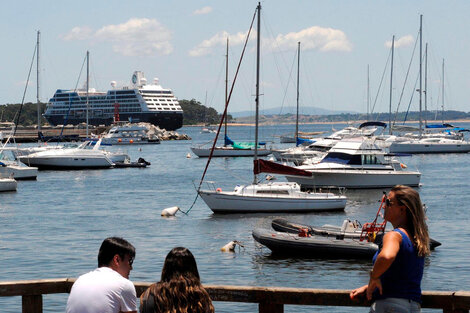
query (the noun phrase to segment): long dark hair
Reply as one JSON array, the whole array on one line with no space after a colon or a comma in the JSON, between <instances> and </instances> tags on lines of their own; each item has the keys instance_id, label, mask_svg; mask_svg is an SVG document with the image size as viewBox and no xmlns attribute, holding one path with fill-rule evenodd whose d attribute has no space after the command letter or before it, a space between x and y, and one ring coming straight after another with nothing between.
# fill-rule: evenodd
<instances>
[{"instance_id":1,"label":"long dark hair","mask_svg":"<svg viewBox=\"0 0 470 313\"><path fill-rule=\"evenodd\" d=\"M200 279L195 259L193 255L187 248L181 247L176 247L171 250L167 256L162 270L161 281L150 286L141 296L141 301L140 312L151 313L214 313L214 309L209 295L200 283Z\"/></svg>"},{"instance_id":2,"label":"long dark hair","mask_svg":"<svg viewBox=\"0 0 470 313\"><path fill-rule=\"evenodd\" d=\"M426 222L426 218L423 205L418 192L410 187L401 185L397 185L390 190L394 192L396 200L407 208L406 212L407 216L407 229L417 250L419 256L425 256L430 253L428 228Z\"/></svg>"}]
</instances>

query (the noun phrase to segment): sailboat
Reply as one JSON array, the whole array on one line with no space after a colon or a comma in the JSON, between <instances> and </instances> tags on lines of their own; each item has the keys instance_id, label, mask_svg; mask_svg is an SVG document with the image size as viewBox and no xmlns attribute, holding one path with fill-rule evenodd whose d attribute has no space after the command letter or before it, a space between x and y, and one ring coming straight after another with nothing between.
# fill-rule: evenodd
<instances>
[{"instance_id":1,"label":"sailboat","mask_svg":"<svg viewBox=\"0 0 470 313\"><path fill-rule=\"evenodd\" d=\"M271 162L258 159L258 144L259 102L259 76L260 54L260 16L261 6L259 2L257 9L257 45L256 80L256 94L255 99L256 105L255 126L254 167L254 179L252 184L246 185L237 185L233 191L223 191L219 188L210 190L204 190L198 189L198 193L205 202L214 213L248 213L271 212L305 212L331 210L344 210L346 203L346 197L343 195L336 195L332 193L327 193L305 192L301 191L299 184L290 182L279 182L259 183L257 174L262 173L265 166L284 167L282 165ZM303 171L298 171L298 175L311 175L310 173Z\"/></svg>"},{"instance_id":2,"label":"sailboat","mask_svg":"<svg viewBox=\"0 0 470 313\"><path fill-rule=\"evenodd\" d=\"M232 140L228 137L227 131L228 127L227 118L227 114L225 114L225 123L224 146L217 146L213 149L204 145L199 146L195 147L190 147L191 151L199 157L209 157L211 154L211 157L253 157L256 149L258 154L258 155L263 156L269 155L271 152L271 150L266 148L266 143L257 142L258 143L256 148L252 142L236 142ZM225 103L227 106L228 100L227 96L228 82L228 40L227 38L226 55L226 68L225 91ZM263 147L264 148L258 147L258 145Z\"/></svg>"},{"instance_id":3,"label":"sailboat","mask_svg":"<svg viewBox=\"0 0 470 313\"><path fill-rule=\"evenodd\" d=\"M465 140L463 136L459 139L451 138L447 136L432 134L423 134L422 119L422 60L422 14L420 17L420 65L419 70L420 76L419 99L419 136L416 138L397 139L390 144L389 149L391 153L464 153L470 152L470 142ZM426 68L427 66L427 48L426 50ZM444 99L444 90L442 91L442 99ZM444 79L442 79L443 87L444 88ZM426 125L427 129L432 129L431 128ZM443 69L443 78L444 76L444 67Z\"/></svg>"}]
</instances>

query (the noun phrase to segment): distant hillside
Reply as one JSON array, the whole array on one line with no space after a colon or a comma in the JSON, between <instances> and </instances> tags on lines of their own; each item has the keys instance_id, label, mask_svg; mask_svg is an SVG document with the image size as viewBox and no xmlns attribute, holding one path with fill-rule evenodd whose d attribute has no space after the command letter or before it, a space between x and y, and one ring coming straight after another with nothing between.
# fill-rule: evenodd
<instances>
[{"instance_id":1,"label":"distant hillside","mask_svg":"<svg viewBox=\"0 0 470 313\"><path fill-rule=\"evenodd\" d=\"M333 115L345 113L358 113L353 111L343 111L331 110L314 107L303 107L299 109L299 114L304 115ZM260 110L260 115L277 115L296 114L296 106L288 106L286 107L278 107ZM247 111L231 112L230 113L234 118L247 117L255 115L253 111Z\"/></svg>"}]
</instances>

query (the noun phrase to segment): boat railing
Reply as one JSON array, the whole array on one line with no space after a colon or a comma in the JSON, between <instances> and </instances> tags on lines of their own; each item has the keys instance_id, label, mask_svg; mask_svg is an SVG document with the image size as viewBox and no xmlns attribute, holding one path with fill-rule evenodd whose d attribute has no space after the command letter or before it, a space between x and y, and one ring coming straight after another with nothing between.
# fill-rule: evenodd
<instances>
[{"instance_id":1,"label":"boat railing","mask_svg":"<svg viewBox=\"0 0 470 313\"><path fill-rule=\"evenodd\" d=\"M353 300L349 297L350 290L328 289L289 288L281 287L265 287L218 285L204 285L213 302L226 302L258 304L258 313L279 313L284 312L284 305L351 307L366 307L370 305L365 299ZM75 280L74 278L62 278L60 279L52 279L0 282L0 297L10 297L21 296L22 312L43 313L43 295L54 294L64 294L69 293ZM468 313L470 309L470 291L423 291L422 300L422 308L439 309L444 313ZM134 282L138 298L153 282ZM66 304L64 299L63 308Z\"/></svg>"}]
</instances>

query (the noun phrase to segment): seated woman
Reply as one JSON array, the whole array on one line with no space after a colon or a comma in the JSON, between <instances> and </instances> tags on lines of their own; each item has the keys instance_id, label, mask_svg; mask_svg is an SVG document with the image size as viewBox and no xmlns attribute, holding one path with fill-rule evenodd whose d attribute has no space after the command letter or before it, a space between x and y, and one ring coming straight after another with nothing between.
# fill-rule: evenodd
<instances>
[{"instance_id":1,"label":"seated woman","mask_svg":"<svg viewBox=\"0 0 470 313\"><path fill-rule=\"evenodd\" d=\"M208 293L201 285L198 271L195 259L193 255L188 249L181 247L176 247L171 250L166 257L161 276L161 281L153 284L140 296L140 313L214 313L214 308Z\"/></svg>"}]
</instances>

